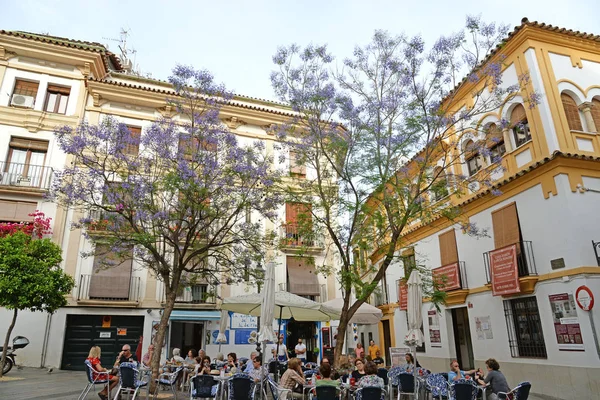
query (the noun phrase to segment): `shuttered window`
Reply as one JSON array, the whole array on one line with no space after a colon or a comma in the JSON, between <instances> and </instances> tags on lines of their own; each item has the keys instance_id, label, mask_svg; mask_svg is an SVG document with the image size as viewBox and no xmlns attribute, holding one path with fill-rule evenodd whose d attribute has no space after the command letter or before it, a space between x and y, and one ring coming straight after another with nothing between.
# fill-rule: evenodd
<instances>
[{"instance_id":1,"label":"shuttered window","mask_svg":"<svg viewBox=\"0 0 600 400\"><path fill-rule=\"evenodd\" d=\"M516 244L519 252L520 252L520 243L521 239L518 216L516 207L516 203L512 203L496 211L492 212L492 218L494 237L495 248L498 249L509 245Z\"/></svg>"},{"instance_id":2,"label":"shuttered window","mask_svg":"<svg viewBox=\"0 0 600 400\"><path fill-rule=\"evenodd\" d=\"M16 222L33 221L33 217L28 214L34 213L38 206L36 202L26 202L6 200L0 200L0 221L7 222Z\"/></svg>"},{"instance_id":3,"label":"shuttered window","mask_svg":"<svg viewBox=\"0 0 600 400\"><path fill-rule=\"evenodd\" d=\"M569 128L571 130L583 131L583 128L580 115L579 110L576 103L572 97L565 93L562 93L561 96L562 105L566 115Z\"/></svg>"},{"instance_id":4,"label":"shuttered window","mask_svg":"<svg viewBox=\"0 0 600 400\"><path fill-rule=\"evenodd\" d=\"M302 296L316 296L320 295L320 288L318 279L313 261L309 258L305 257L287 256L286 261L288 284L288 291L291 293Z\"/></svg>"},{"instance_id":5,"label":"shuttered window","mask_svg":"<svg viewBox=\"0 0 600 400\"><path fill-rule=\"evenodd\" d=\"M28 81L19 79L16 79L15 86L13 91L13 95L21 95L25 96L36 97L39 85L39 82Z\"/></svg>"},{"instance_id":6,"label":"shuttered window","mask_svg":"<svg viewBox=\"0 0 600 400\"><path fill-rule=\"evenodd\" d=\"M530 141L532 137L530 131L525 109L522 104L518 104L512 111L511 115L510 122L515 140L516 148Z\"/></svg>"},{"instance_id":7,"label":"shuttered window","mask_svg":"<svg viewBox=\"0 0 600 400\"><path fill-rule=\"evenodd\" d=\"M296 224L300 222L304 223L312 221L312 213L311 215L312 205L310 204L303 203L288 202L286 205L286 223L291 224Z\"/></svg>"},{"instance_id":8,"label":"shuttered window","mask_svg":"<svg viewBox=\"0 0 600 400\"><path fill-rule=\"evenodd\" d=\"M131 249L131 253L125 260L116 258L115 253L111 252L109 246L97 243L95 250L93 273L90 284L89 293L90 299L121 300L129 300L132 266L133 249ZM109 267L105 267L105 262L112 265Z\"/></svg>"},{"instance_id":9,"label":"shuttered window","mask_svg":"<svg viewBox=\"0 0 600 400\"><path fill-rule=\"evenodd\" d=\"M69 98L70 92L70 88L53 85L49 85L47 90L46 101L44 109L45 111L53 113L65 114Z\"/></svg>"},{"instance_id":10,"label":"shuttered window","mask_svg":"<svg viewBox=\"0 0 600 400\"><path fill-rule=\"evenodd\" d=\"M592 99L592 105L591 112L595 127L597 132L600 132L600 100L596 99Z\"/></svg>"},{"instance_id":11,"label":"shuttered window","mask_svg":"<svg viewBox=\"0 0 600 400\"><path fill-rule=\"evenodd\" d=\"M440 235L439 234L439 239L441 262L441 266L443 266L458 262L459 260L457 246L456 241L455 230L453 229Z\"/></svg>"},{"instance_id":12,"label":"shuttered window","mask_svg":"<svg viewBox=\"0 0 600 400\"><path fill-rule=\"evenodd\" d=\"M300 159L300 155L296 152L290 149L289 156L290 168L289 170L291 175L302 178L306 177L306 170L305 165L301 163Z\"/></svg>"},{"instance_id":13,"label":"shuttered window","mask_svg":"<svg viewBox=\"0 0 600 400\"><path fill-rule=\"evenodd\" d=\"M125 154L132 155L138 155L139 151L139 146L141 135L141 127L128 126L129 133L129 137L127 139L127 144L124 149Z\"/></svg>"}]
</instances>

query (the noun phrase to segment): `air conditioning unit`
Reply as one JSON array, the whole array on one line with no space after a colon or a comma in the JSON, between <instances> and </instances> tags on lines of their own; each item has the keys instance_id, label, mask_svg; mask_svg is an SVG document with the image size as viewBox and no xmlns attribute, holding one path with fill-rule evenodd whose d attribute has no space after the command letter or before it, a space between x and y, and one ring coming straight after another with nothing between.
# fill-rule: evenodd
<instances>
[{"instance_id":1,"label":"air conditioning unit","mask_svg":"<svg viewBox=\"0 0 600 400\"><path fill-rule=\"evenodd\" d=\"M21 107L29 108L33 108L34 104L34 100L35 100L33 96L28 96L16 94L12 96L11 105Z\"/></svg>"}]
</instances>

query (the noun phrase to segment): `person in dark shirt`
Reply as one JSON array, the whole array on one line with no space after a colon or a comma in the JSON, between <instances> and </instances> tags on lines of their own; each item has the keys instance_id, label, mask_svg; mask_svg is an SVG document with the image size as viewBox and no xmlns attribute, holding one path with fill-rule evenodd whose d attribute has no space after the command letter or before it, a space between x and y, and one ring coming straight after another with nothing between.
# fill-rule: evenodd
<instances>
[{"instance_id":1,"label":"person in dark shirt","mask_svg":"<svg viewBox=\"0 0 600 400\"><path fill-rule=\"evenodd\" d=\"M485 385L489 383L490 387L486 392L487 396L487 400L498 400L498 393L501 392L507 393L510 392L510 389L506 379L502 372L499 371L499 363L495 359L491 358L485 361L488 371L488 372L484 379L480 379L477 380L480 385Z\"/></svg>"},{"instance_id":2,"label":"person in dark shirt","mask_svg":"<svg viewBox=\"0 0 600 400\"><path fill-rule=\"evenodd\" d=\"M352 372L351 377L355 379L356 383L357 382L363 377L367 375L365 369L365 363L363 359L356 359L355 364L356 370Z\"/></svg>"},{"instance_id":3,"label":"person in dark shirt","mask_svg":"<svg viewBox=\"0 0 600 400\"><path fill-rule=\"evenodd\" d=\"M131 352L131 350L130 345L126 344L122 346L122 350L117 357L117 358L114 365L115 368L119 366L121 363L126 362L136 362L138 361L136 355Z\"/></svg>"},{"instance_id":4,"label":"person in dark shirt","mask_svg":"<svg viewBox=\"0 0 600 400\"><path fill-rule=\"evenodd\" d=\"M384 365L385 363L384 359L381 356L381 352L378 350L376 353L376 357L371 361L379 367Z\"/></svg>"}]
</instances>

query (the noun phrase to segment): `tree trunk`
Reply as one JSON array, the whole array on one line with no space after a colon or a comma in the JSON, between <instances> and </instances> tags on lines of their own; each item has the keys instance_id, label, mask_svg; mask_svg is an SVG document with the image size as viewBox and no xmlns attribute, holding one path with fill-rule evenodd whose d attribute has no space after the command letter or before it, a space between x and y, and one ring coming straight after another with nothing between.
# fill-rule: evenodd
<instances>
[{"instance_id":1,"label":"tree trunk","mask_svg":"<svg viewBox=\"0 0 600 400\"><path fill-rule=\"evenodd\" d=\"M6 334L2 355L0 362L0 379L3 375L3 371L6 360L6 357L8 349L11 334L16 323L16 322L18 311L17 307L16 309L15 307L13 317L10 325Z\"/></svg>"},{"instance_id":2,"label":"tree trunk","mask_svg":"<svg viewBox=\"0 0 600 400\"><path fill-rule=\"evenodd\" d=\"M344 348L347 328L351 317L349 315L347 310L342 309L342 312L340 317L338 329L338 333L336 339L336 345L334 349L334 365L337 369L339 366L339 360L342 354ZM343 327L343 334L339 333Z\"/></svg>"},{"instance_id":3,"label":"tree trunk","mask_svg":"<svg viewBox=\"0 0 600 400\"><path fill-rule=\"evenodd\" d=\"M155 350L153 354L151 362L152 376L149 390L153 393L155 389L155 381L158 377L160 373L159 371L162 351L169 322L169 318L174 306L177 295L177 291L169 291L168 286L165 284L166 296L166 301L156 335L154 341ZM167 353L167 360L169 356Z\"/></svg>"}]
</instances>

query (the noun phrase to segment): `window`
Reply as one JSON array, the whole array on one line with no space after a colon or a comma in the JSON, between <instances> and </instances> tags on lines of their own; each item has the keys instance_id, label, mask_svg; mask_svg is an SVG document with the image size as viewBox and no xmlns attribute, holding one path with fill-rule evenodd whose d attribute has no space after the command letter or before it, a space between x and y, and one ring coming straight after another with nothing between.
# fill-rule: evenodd
<instances>
[{"instance_id":1,"label":"window","mask_svg":"<svg viewBox=\"0 0 600 400\"><path fill-rule=\"evenodd\" d=\"M182 134L180 137L178 146L180 154L183 154L184 158L188 160L192 160L194 154L196 154L200 151L217 152L217 147L216 143L211 144L204 140L201 141L198 137L191 137L187 134Z\"/></svg>"},{"instance_id":2,"label":"window","mask_svg":"<svg viewBox=\"0 0 600 400\"><path fill-rule=\"evenodd\" d=\"M301 157L296 151L290 150L289 153L289 163L290 163L289 167L290 175L301 178L306 178L306 169L304 164L300 162Z\"/></svg>"},{"instance_id":3,"label":"window","mask_svg":"<svg viewBox=\"0 0 600 400\"><path fill-rule=\"evenodd\" d=\"M525 108L520 104L513 109L511 114L510 123L512 127L512 131L514 136L516 147L518 147L532 140L531 133L529 127L528 121L526 115Z\"/></svg>"},{"instance_id":4,"label":"window","mask_svg":"<svg viewBox=\"0 0 600 400\"><path fill-rule=\"evenodd\" d=\"M130 295L132 271L133 247L128 248L120 254L113 252L109 245L97 243L95 247L94 256L94 272L91 276L89 287L89 299L120 300L130 300Z\"/></svg>"},{"instance_id":5,"label":"window","mask_svg":"<svg viewBox=\"0 0 600 400\"><path fill-rule=\"evenodd\" d=\"M41 183L45 171L44 166L45 158L49 142L16 137L11 137L7 161L3 169L5 173L2 179L2 184L18 184L22 185L26 179L29 183L25 186L39 187Z\"/></svg>"},{"instance_id":6,"label":"window","mask_svg":"<svg viewBox=\"0 0 600 400\"><path fill-rule=\"evenodd\" d=\"M141 134L141 127L127 126L128 132L129 130L129 135L126 139L126 145L124 149L124 153L130 155L137 156L139 152L139 146Z\"/></svg>"},{"instance_id":7,"label":"window","mask_svg":"<svg viewBox=\"0 0 600 400\"><path fill-rule=\"evenodd\" d=\"M53 85L48 85L48 87L44 109L44 110L48 112L61 114L65 114L69 98L70 92L70 88Z\"/></svg>"},{"instance_id":8,"label":"window","mask_svg":"<svg viewBox=\"0 0 600 400\"><path fill-rule=\"evenodd\" d=\"M11 105L24 107L33 108L37 94L39 86L39 82L29 81L24 80L20 79L16 79L12 97L11 100Z\"/></svg>"},{"instance_id":9,"label":"window","mask_svg":"<svg viewBox=\"0 0 600 400\"><path fill-rule=\"evenodd\" d=\"M536 297L528 297L504 301L504 310L509 339L509 345L512 357L520 357L547 358L546 350L540 318Z\"/></svg>"},{"instance_id":10,"label":"window","mask_svg":"<svg viewBox=\"0 0 600 400\"><path fill-rule=\"evenodd\" d=\"M591 112L595 127L597 132L600 132L600 100L594 98L591 103L592 103Z\"/></svg>"},{"instance_id":11,"label":"window","mask_svg":"<svg viewBox=\"0 0 600 400\"><path fill-rule=\"evenodd\" d=\"M490 161L493 163L498 162L502 156L506 153L506 147L504 141L503 133L496 124L490 124L486 130L486 144L490 154Z\"/></svg>"},{"instance_id":12,"label":"window","mask_svg":"<svg viewBox=\"0 0 600 400\"><path fill-rule=\"evenodd\" d=\"M433 181L431 185L430 189L432 196L432 200L435 202L440 200L448 196L449 192L448 188L448 184L444 170L440 167L435 167L432 177Z\"/></svg>"},{"instance_id":13,"label":"window","mask_svg":"<svg viewBox=\"0 0 600 400\"><path fill-rule=\"evenodd\" d=\"M441 266L444 266L455 263L459 261L456 239L455 230L451 228L451 230L439 235L438 237L439 241L441 262Z\"/></svg>"},{"instance_id":14,"label":"window","mask_svg":"<svg viewBox=\"0 0 600 400\"><path fill-rule=\"evenodd\" d=\"M561 93L561 99L562 103L567 119L568 125L570 130L583 131L583 128L579 111L578 107L575 101L572 97L565 93Z\"/></svg>"},{"instance_id":15,"label":"window","mask_svg":"<svg viewBox=\"0 0 600 400\"><path fill-rule=\"evenodd\" d=\"M465 159L467 164L469 175L470 177L476 173L482 168L482 164L479 152L475 143L470 139L465 146Z\"/></svg>"}]
</instances>

